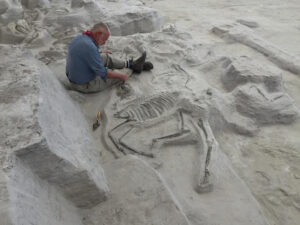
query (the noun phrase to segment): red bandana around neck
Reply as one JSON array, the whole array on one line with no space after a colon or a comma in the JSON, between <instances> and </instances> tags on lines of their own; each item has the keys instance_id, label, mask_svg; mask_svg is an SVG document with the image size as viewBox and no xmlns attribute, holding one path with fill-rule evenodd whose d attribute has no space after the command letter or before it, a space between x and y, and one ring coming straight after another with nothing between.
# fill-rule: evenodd
<instances>
[{"instance_id":1,"label":"red bandana around neck","mask_svg":"<svg viewBox=\"0 0 300 225\"><path fill-rule=\"evenodd\" d=\"M87 35L92 37L92 32L89 30L86 31L81 34Z\"/></svg>"},{"instance_id":2,"label":"red bandana around neck","mask_svg":"<svg viewBox=\"0 0 300 225\"><path fill-rule=\"evenodd\" d=\"M89 30L86 31L81 34L86 35L87 35L91 37L94 41L96 43L95 39L92 32Z\"/></svg>"}]
</instances>

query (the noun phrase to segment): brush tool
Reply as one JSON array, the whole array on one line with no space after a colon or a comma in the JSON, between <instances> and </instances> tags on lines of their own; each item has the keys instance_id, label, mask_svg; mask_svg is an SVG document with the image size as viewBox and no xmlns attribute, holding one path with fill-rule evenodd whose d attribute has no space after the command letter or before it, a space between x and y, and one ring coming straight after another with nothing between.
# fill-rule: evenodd
<instances>
[{"instance_id":1,"label":"brush tool","mask_svg":"<svg viewBox=\"0 0 300 225\"><path fill-rule=\"evenodd\" d=\"M97 120L96 121L93 125L93 130L95 130L101 125L100 122L101 114L101 110L99 110L96 117Z\"/></svg>"}]
</instances>

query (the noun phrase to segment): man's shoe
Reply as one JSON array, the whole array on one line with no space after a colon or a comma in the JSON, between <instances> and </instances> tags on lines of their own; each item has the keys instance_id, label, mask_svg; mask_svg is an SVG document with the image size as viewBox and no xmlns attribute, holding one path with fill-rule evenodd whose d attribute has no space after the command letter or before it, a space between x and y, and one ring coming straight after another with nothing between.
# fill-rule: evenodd
<instances>
[{"instance_id":1,"label":"man's shoe","mask_svg":"<svg viewBox=\"0 0 300 225\"><path fill-rule=\"evenodd\" d=\"M151 62L147 61L146 61L143 66L143 70L145 71L149 71L153 69L153 64Z\"/></svg>"},{"instance_id":2,"label":"man's shoe","mask_svg":"<svg viewBox=\"0 0 300 225\"><path fill-rule=\"evenodd\" d=\"M144 69L143 68L145 62L146 56L146 52L144 51L141 56L137 59L133 61L133 60L132 58L129 62L130 64L129 68L133 70L133 71L137 73L142 73L140 72Z\"/></svg>"}]
</instances>

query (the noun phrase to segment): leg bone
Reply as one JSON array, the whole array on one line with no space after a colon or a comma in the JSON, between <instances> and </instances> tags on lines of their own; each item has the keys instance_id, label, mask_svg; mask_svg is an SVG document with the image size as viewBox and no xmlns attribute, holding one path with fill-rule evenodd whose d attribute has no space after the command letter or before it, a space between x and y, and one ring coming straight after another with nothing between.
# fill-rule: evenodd
<instances>
[{"instance_id":1,"label":"leg bone","mask_svg":"<svg viewBox=\"0 0 300 225\"><path fill-rule=\"evenodd\" d=\"M124 142L122 140L124 137L134 129L134 127L132 127L127 131L120 137L118 143L119 141L119 144L123 146L125 148L131 151L144 156L152 158L154 157L152 153L147 153L139 151L129 146Z\"/></svg>"},{"instance_id":2,"label":"leg bone","mask_svg":"<svg viewBox=\"0 0 300 225\"><path fill-rule=\"evenodd\" d=\"M170 139L176 138L181 136L187 133L190 133L190 130L184 130L184 121L182 111L179 111L178 113L180 121L180 128L179 132L178 132L164 136L152 139L152 143L151 148L155 145L154 144L158 142L158 141Z\"/></svg>"},{"instance_id":3,"label":"leg bone","mask_svg":"<svg viewBox=\"0 0 300 225\"><path fill-rule=\"evenodd\" d=\"M108 135L112 142L118 150L124 154L125 156L126 154L124 150L120 145L118 141L116 139L113 134L113 132L123 126L129 122L131 121L129 120L127 120L119 124L115 127L111 129L108 133Z\"/></svg>"},{"instance_id":4,"label":"leg bone","mask_svg":"<svg viewBox=\"0 0 300 225\"><path fill-rule=\"evenodd\" d=\"M198 125L203 131L204 132L207 149L205 156L205 160L203 164L202 162L200 165L201 167L204 163L204 175L200 174L199 179L197 183L196 191L199 193L209 192L212 190L213 186L213 185L210 181L210 173L208 169L209 163L210 163L211 153L213 149L215 140L213 134L209 125L207 121L203 121L202 119L199 119ZM201 169L200 172L201 173L202 173Z\"/></svg>"}]
</instances>

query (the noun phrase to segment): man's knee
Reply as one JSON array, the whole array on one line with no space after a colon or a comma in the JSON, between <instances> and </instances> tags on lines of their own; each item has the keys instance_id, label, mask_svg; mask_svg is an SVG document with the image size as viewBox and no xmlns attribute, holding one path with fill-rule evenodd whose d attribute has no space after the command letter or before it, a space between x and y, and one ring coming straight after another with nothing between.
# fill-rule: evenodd
<instances>
[{"instance_id":1,"label":"man's knee","mask_svg":"<svg viewBox=\"0 0 300 225\"><path fill-rule=\"evenodd\" d=\"M109 68L109 58L108 54L104 53L101 53L101 59L104 66Z\"/></svg>"}]
</instances>

